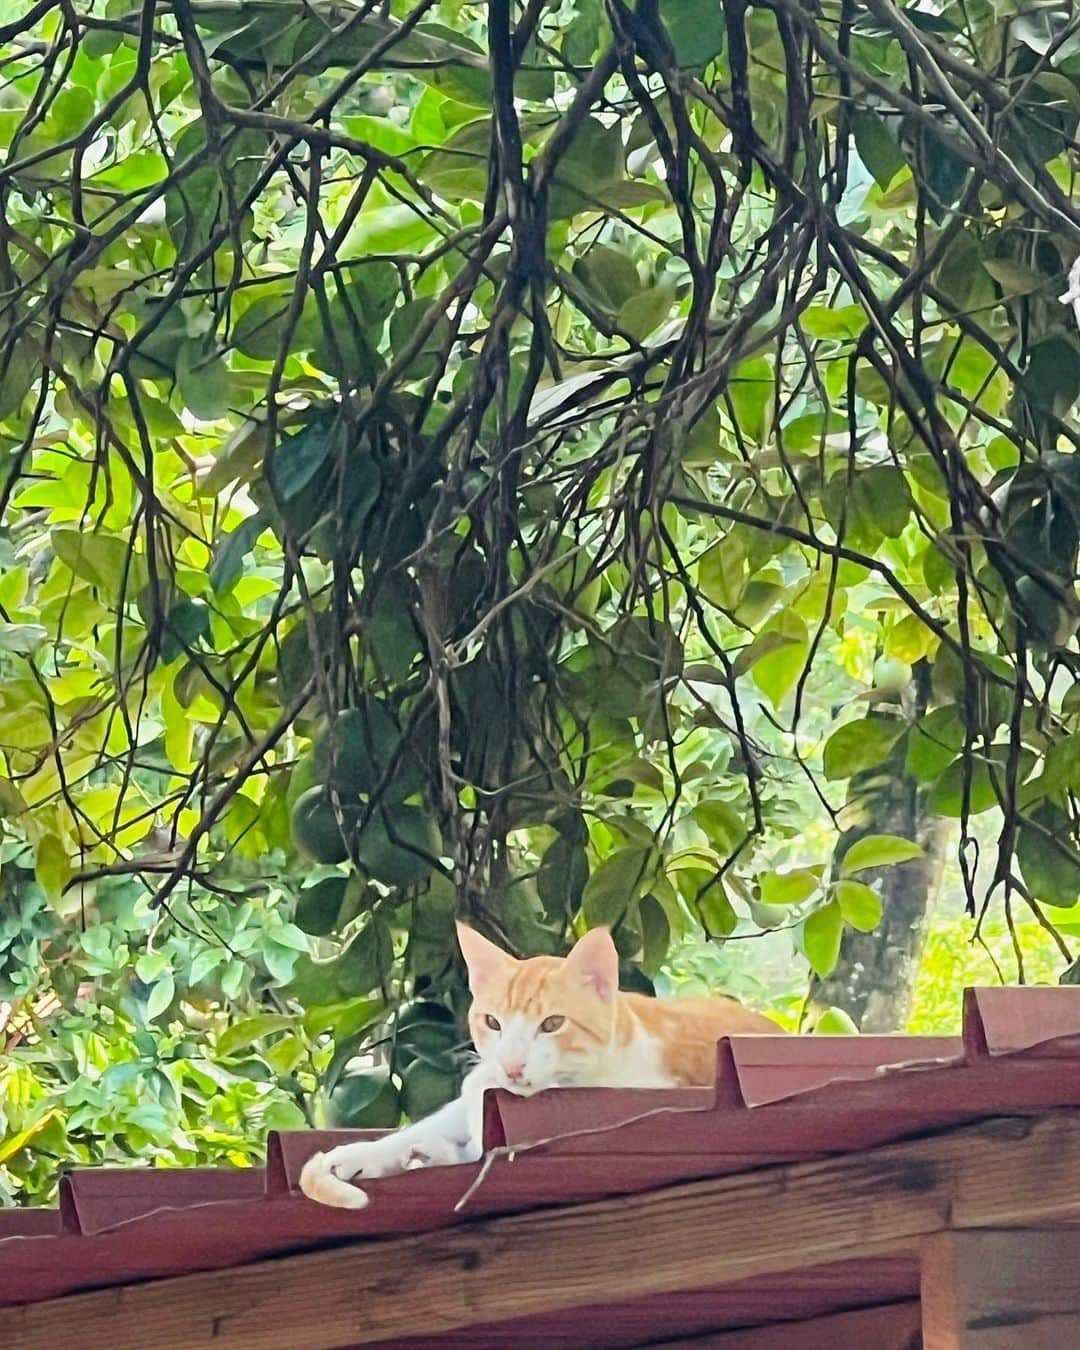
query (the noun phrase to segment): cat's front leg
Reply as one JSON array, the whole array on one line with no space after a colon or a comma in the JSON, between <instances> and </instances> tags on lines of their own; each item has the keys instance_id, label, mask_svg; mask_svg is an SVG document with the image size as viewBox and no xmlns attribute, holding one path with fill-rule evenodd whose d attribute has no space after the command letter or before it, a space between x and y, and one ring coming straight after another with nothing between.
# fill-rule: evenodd
<instances>
[{"instance_id":1,"label":"cat's front leg","mask_svg":"<svg viewBox=\"0 0 1080 1350\"><path fill-rule=\"evenodd\" d=\"M365 1208L369 1200L367 1192L351 1182L353 1178L373 1179L398 1173L417 1163L424 1165L425 1160L415 1146L406 1146L395 1133L375 1141L363 1141L337 1146L323 1153L315 1153L305 1164L300 1177L300 1190L311 1199L330 1206L353 1209ZM437 1149L440 1141L433 1141L433 1147Z\"/></svg>"},{"instance_id":2,"label":"cat's front leg","mask_svg":"<svg viewBox=\"0 0 1080 1350\"><path fill-rule=\"evenodd\" d=\"M489 1081L489 1071L482 1065L466 1076L460 1096L430 1116L376 1140L341 1145L310 1157L301 1172L300 1189L311 1199L334 1207L362 1209L370 1199L365 1191L351 1182L353 1178L371 1179L396 1174L414 1167L449 1165L479 1159L482 1149L480 1126L483 1118L475 1107Z\"/></svg>"}]
</instances>

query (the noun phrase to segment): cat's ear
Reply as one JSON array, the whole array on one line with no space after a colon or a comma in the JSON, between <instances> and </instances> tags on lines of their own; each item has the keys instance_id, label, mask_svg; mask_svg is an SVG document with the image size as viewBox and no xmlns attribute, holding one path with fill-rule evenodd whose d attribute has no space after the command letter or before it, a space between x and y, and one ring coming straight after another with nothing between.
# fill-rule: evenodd
<instances>
[{"instance_id":1,"label":"cat's ear","mask_svg":"<svg viewBox=\"0 0 1080 1350\"><path fill-rule=\"evenodd\" d=\"M567 968L605 1002L612 1002L618 989L618 954L609 930L605 928L595 928L588 931L576 944L567 957Z\"/></svg>"},{"instance_id":2,"label":"cat's ear","mask_svg":"<svg viewBox=\"0 0 1080 1350\"><path fill-rule=\"evenodd\" d=\"M467 967L470 988L474 995L485 985L505 970L514 959L473 929L459 922L456 926L459 945Z\"/></svg>"}]
</instances>

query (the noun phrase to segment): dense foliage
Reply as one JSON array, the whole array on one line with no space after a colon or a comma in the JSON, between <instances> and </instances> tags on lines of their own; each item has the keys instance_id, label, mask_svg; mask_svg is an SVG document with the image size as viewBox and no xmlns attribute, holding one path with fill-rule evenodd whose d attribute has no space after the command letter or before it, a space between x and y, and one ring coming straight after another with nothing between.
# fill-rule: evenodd
<instances>
[{"instance_id":1,"label":"dense foliage","mask_svg":"<svg viewBox=\"0 0 1080 1350\"><path fill-rule=\"evenodd\" d=\"M1037 0L661 0L341 0L17 0L0 22L0 825L0 999L7 1000L0 1190L47 1191L58 1158L246 1159L265 1128L325 1119L382 1124L445 1100L459 1075L464 991L451 933L457 913L521 953L560 951L582 925L612 924L630 985L678 981L688 942L781 931L825 978L850 932L879 925L885 869L925 866L915 834L878 827L877 798L903 779L924 816L955 820L970 923L1019 937L1021 920L1054 936L1054 973L1072 970L1080 881L1076 559L1080 540L1080 332L1065 294L1080 241L1074 186L1080 106L1080 24L1069 6Z\"/></svg>"}]
</instances>

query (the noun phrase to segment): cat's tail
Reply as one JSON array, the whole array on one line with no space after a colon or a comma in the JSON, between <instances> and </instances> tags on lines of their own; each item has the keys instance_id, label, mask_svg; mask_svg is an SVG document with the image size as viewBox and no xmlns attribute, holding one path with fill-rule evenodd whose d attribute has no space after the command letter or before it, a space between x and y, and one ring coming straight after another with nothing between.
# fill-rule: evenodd
<instances>
[{"instance_id":1,"label":"cat's tail","mask_svg":"<svg viewBox=\"0 0 1080 1350\"><path fill-rule=\"evenodd\" d=\"M300 1190L311 1200L329 1206L357 1210L367 1207L369 1200L368 1194L362 1189L338 1176L328 1154L319 1152L311 1156L304 1165L299 1180Z\"/></svg>"}]
</instances>

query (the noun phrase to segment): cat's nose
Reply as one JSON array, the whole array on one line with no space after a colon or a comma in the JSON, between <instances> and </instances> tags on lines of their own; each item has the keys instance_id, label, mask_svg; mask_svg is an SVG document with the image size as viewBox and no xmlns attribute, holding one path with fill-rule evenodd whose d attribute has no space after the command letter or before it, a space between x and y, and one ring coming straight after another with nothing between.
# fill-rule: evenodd
<instances>
[{"instance_id":1,"label":"cat's nose","mask_svg":"<svg viewBox=\"0 0 1080 1350\"><path fill-rule=\"evenodd\" d=\"M501 1066L508 1079L513 1082L519 1082L524 1076L525 1065L523 1060L515 1060L511 1061L503 1060Z\"/></svg>"}]
</instances>

